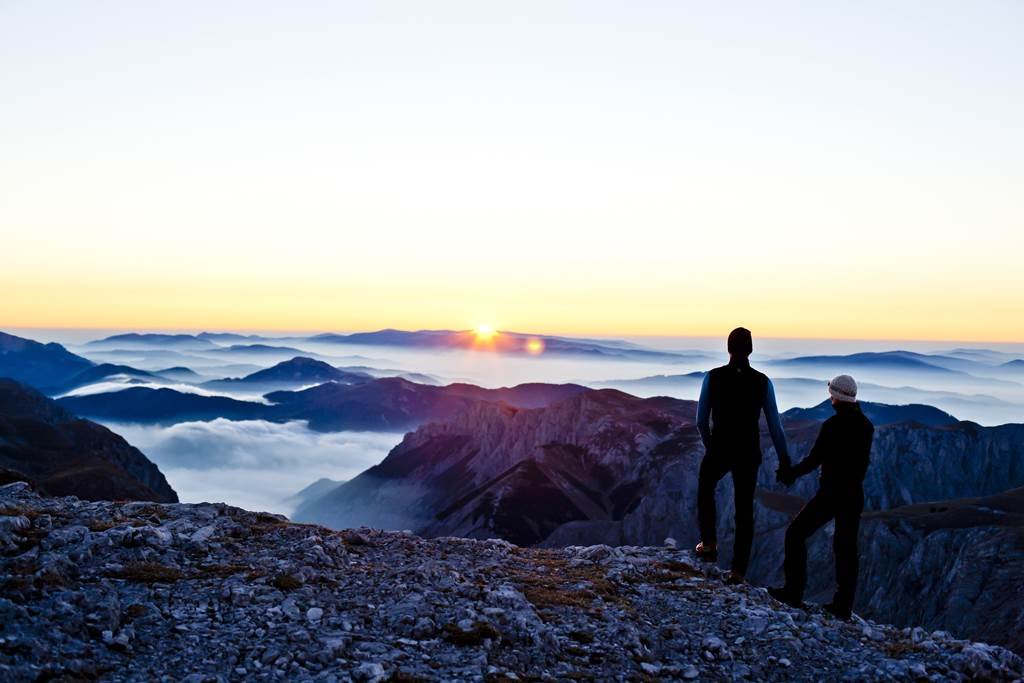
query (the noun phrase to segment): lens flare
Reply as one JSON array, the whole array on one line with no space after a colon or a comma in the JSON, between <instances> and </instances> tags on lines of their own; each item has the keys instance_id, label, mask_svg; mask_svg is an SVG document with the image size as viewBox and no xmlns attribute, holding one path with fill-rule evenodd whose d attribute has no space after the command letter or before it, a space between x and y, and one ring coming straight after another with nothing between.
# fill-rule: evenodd
<instances>
[{"instance_id":1,"label":"lens flare","mask_svg":"<svg viewBox=\"0 0 1024 683\"><path fill-rule=\"evenodd\" d=\"M545 347L544 340L537 338L531 338L526 342L525 349L529 354L536 355L543 353Z\"/></svg>"}]
</instances>

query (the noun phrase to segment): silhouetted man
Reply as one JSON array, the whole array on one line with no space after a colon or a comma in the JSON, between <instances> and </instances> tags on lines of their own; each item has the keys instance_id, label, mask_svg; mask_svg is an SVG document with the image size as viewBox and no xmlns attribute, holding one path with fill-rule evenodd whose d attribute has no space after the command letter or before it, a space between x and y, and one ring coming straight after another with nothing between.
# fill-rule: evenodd
<instances>
[{"instance_id":1,"label":"silhouetted man","mask_svg":"<svg viewBox=\"0 0 1024 683\"><path fill-rule=\"evenodd\" d=\"M730 580L741 581L746 574L753 536L753 500L758 471L762 457L760 446L760 414L764 412L773 444L778 454L781 468L789 465L787 446L778 412L773 385L768 377L750 367L749 356L752 352L751 331L738 327L729 334L727 346L731 359L727 365L713 369L704 376L697 412L698 427L705 450L705 455L700 467L698 487L698 515L701 539L695 550L698 557L706 561L717 561L717 539L715 489L719 481L728 473L732 473L735 511L735 535Z\"/></svg>"},{"instance_id":2,"label":"silhouetted man","mask_svg":"<svg viewBox=\"0 0 1024 683\"><path fill-rule=\"evenodd\" d=\"M824 422L809 455L797 465L780 469L780 480L788 486L799 477L821 467L819 491L804 507L788 528L785 539L785 586L768 590L772 595L781 601L794 606L801 606L806 580L806 539L833 518L835 523L833 543L837 588L832 602L823 607L840 619L850 619L858 575L858 552L857 545L860 519L863 507L863 482L868 465L874 428L856 402L857 386L853 378L847 375L839 375L827 384L836 413Z\"/></svg>"}]
</instances>

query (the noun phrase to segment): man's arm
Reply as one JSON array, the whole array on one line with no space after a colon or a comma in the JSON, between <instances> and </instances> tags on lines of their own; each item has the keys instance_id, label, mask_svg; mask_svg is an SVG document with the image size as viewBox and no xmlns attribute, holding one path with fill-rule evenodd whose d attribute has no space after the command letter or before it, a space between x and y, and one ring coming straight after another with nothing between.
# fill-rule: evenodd
<instances>
[{"instance_id":1,"label":"man's arm","mask_svg":"<svg viewBox=\"0 0 1024 683\"><path fill-rule=\"evenodd\" d=\"M785 469L790 466L790 461L786 439L779 414L773 384L769 378L767 385L763 406L769 432L778 457L780 468Z\"/></svg>"},{"instance_id":2,"label":"man's arm","mask_svg":"<svg viewBox=\"0 0 1024 683\"><path fill-rule=\"evenodd\" d=\"M710 424L710 414L711 410L710 397L710 373L706 373L703 380L699 397L697 411L697 427L706 452L710 450L711 437Z\"/></svg>"},{"instance_id":3,"label":"man's arm","mask_svg":"<svg viewBox=\"0 0 1024 683\"><path fill-rule=\"evenodd\" d=\"M823 425L815 442L808 456L798 463L789 468L789 478L794 480L799 477L811 472L819 467L822 463L825 456L830 449L831 431L830 425L827 420Z\"/></svg>"}]
</instances>

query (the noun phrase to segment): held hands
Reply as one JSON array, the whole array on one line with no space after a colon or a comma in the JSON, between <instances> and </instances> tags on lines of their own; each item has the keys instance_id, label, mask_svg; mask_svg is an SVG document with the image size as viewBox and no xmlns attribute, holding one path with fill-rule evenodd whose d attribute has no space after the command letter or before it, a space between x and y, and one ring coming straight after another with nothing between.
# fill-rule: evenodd
<instances>
[{"instance_id":1,"label":"held hands","mask_svg":"<svg viewBox=\"0 0 1024 683\"><path fill-rule=\"evenodd\" d=\"M796 478L789 462L781 462L776 472L777 481L788 487L794 483Z\"/></svg>"}]
</instances>

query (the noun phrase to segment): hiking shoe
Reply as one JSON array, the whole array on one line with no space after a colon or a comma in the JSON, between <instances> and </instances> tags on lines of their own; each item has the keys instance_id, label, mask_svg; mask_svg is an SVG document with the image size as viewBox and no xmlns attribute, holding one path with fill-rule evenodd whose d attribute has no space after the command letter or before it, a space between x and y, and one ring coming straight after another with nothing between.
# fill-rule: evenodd
<instances>
[{"instance_id":1,"label":"hiking shoe","mask_svg":"<svg viewBox=\"0 0 1024 683\"><path fill-rule=\"evenodd\" d=\"M835 604L834 601L826 604L822 605L823 609L828 612L836 618L843 621L849 621L852 616L852 610L848 608L844 608Z\"/></svg>"},{"instance_id":2,"label":"hiking shoe","mask_svg":"<svg viewBox=\"0 0 1024 683\"><path fill-rule=\"evenodd\" d=\"M768 588L768 593L778 601L795 608L803 608L804 606L801 600L798 599L794 596L784 587L780 587L778 588Z\"/></svg>"},{"instance_id":3,"label":"hiking shoe","mask_svg":"<svg viewBox=\"0 0 1024 683\"><path fill-rule=\"evenodd\" d=\"M705 544L703 541L698 543L694 550L694 552L698 559L707 562L715 562L718 558L718 553L716 544Z\"/></svg>"},{"instance_id":4,"label":"hiking shoe","mask_svg":"<svg viewBox=\"0 0 1024 683\"><path fill-rule=\"evenodd\" d=\"M730 570L726 575L724 580L727 585L738 585L746 583L746 580L744 574L735 570Z\"/></svg>"}]
</instances>

